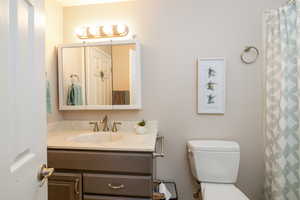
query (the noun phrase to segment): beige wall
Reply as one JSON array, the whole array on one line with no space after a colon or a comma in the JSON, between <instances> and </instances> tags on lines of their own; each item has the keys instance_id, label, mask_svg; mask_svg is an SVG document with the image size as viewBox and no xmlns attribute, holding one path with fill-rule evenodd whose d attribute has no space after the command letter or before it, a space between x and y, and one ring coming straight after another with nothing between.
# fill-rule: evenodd
<instances>
[{"instance_id":1,"label":"beige wall","mask_svg":"<svg viewBox=\"0 0 300 200\"><path fill-rule=\"evenodd\" d=\"M63 9L56 1L52 0L45 0L46 16L46 20L45 41L46 39L45 48L46 46L45 55L46 69L47 73L47 77L50 82L51 92L52 114L48 114L48 122L58 121L63 119L62 114L58 112L58 92L57 87L58 89L57 80L57 58L56 45L62 43L63 39L62 31L63 29Z\"/></svg>"},{"instance_id":2,"label":"beige wall","mask_svg":"<svg viewBox=\"0 0 300 200\"><path fill-rule=\"evenodd\" d=\"M105 4L94 6L64 8L64 42L71 42L77 41L73 34L75 27L84 24L92 24L97 22L116 21L124 21L129 25L130 29L137 33L138 37L142 44L142 57L143 111L125 111L103 112L97 111L75 112L64 112L64 119L99 119L105 114L109 114L111 119L157 119L160 123L159 133L166 137L166 157L158 160L158 174L160 178L174 179L178 185L180 200L191 200L193 189L186 154L186 141L193 138L208 139L225 139L238 141L241 146L241 161L238 185L252 200L262 200L263 178L263 152L262 119L262 99L261 58L255 65L243 65L240 61L239 56L243 48L247 45L255 45L261 49L262 37L262 13L264 9L277 7L287 0L238 0L216 1L184 0L139 0L135 3L131 2L115 4ZM196 75L195 60L196 56L205 57L226 57L228 62L227 71L227 97L226 112L224 116L206 115L196 115Z\"/></svg>"}]
</instances>

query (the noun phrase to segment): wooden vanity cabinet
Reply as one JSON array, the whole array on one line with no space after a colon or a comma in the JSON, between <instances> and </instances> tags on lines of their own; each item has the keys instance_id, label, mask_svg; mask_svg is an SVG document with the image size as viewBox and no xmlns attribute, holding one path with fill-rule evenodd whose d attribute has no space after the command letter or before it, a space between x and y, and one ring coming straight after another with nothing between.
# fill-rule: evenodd
<instances>
[{"instance_id":1,"label":"wooden vanity cabinet","mask_svg":"<svg viewBox=\"0 0 300 200\"><path fill-rule=\"evenodd\" d=\"M149 198L137 198L125 197L111 196L107 196L91 195L84 195L84 200L149 200Z\"/></svg>"},{"instance_id":2,"label":"wooden vanity cabinet","mask_svg":"<svg viewBox=\"0 0 300 200\"><path fill-rule=\"evenodd\" d=\"M130 152L108 151L65 150L59 149L48 149L48 166L55 168L56 174L49 179L49 200L151 200L153 192L154 161L152 152ZM77 192L73 193L75 189Z\"/></svg>"},{"instance_id":3,"label":"wooden vanity cabinet","mask_svg":"<svg viewBox=\"0 0 300 200\"><path fill-rule=\"evenodd\" d=\"M82 200L82 174L80 173L69 173L71 172L65 173L56 172L49 178L48 183L48 199L51 200Z\"/></svg>"}]
</instances>

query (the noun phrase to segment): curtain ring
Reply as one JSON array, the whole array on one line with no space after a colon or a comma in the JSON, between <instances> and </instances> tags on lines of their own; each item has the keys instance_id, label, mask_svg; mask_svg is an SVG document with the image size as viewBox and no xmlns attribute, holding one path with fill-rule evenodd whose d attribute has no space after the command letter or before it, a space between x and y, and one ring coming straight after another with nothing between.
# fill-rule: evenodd
<instances>
[{"instance_id":1,"label":"curtain ring","mask_svg":"<svg viewBox=\"0 0 300 200\"><path fill-rule=\"evenodd\" d=\"M260 54L259 50L257 50L259 49L253 46L247 46L244 50L241 55L241 59L243 63L248 64L252 64L256 62ZM255 52L255 58L253 58L253 60L248 61L245 57L245 55L251 51L254 50Z\"/></svg>"}]
</instances>

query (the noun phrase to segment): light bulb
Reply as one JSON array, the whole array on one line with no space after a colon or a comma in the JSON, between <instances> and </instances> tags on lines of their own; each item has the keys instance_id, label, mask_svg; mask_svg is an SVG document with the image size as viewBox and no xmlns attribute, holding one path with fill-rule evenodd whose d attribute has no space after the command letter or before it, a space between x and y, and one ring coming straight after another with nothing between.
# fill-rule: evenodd
<instances>
[{"instance_id":1,"label":"light bulb","mask_svg":"<svg viewBox=\"0 0 300 200\"><path fill-rule=\"evenodd\" d=\"M110 25L106 25L102 27L104 28L102 29L104 33L104 34L108 35L112 35L113 33L113 27Z\"/></svg>"},{"instance_id":2,"label":"light bulb","mask_svg":"<svg viewBox=\"0 0 300 200\"><path fill-rule=\"evenodd\" d=\"M80 27L75 30L75 34L80 37L87 37L87 28L85 27Z\"/></svg>"},{"instance_id":3,"label":"light bulb","mask_svg":"<svg viewBox=\"0 0 300 200\"><path fill-rule=\"evenodd\" d=\"M124 24L120 24L118 25L117 26L117 32L120 34L122 34L126 32L127 28L128 27Z\"/></svg>"},{"instance_id":4,"label":"light bulb","mask_svg":"<svg viewBox=\"0 0 300 200\"><path fill-rule=\"evenodd\" d=\"M116 37L123 37L127 35L129 31L128 26L125 24L112 25L106 24L108 25L100 26L96 26L98 25L93 26L89 26L85 25L77 28L76 30L75 28L75 34L81 39L90 39L88 38L95 39L99 38Z\"/></svg>"},{"instance_id":5,"label":"light bulb","mask_svg":"<svg viewBox=\"0 0 300 200\"><path fill-rule=\"evenodd\" d=\"M97 26L93 26L89 27L89 33L94 36L99 36L100 34L99 27Z\"/></svg>"}]
</instances>

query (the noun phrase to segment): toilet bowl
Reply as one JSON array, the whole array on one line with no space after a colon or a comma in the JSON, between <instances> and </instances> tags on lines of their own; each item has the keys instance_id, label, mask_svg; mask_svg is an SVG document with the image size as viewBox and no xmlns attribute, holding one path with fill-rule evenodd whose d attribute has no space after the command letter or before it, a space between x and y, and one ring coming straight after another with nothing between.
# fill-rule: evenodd
<instances>
[{"instance_id":1,"label":"toilet bowl","mask_svg":"<svg viewBox=\"0 0 300 200\"><path fill-rule=\"evenodd\" d=\"M190 140L187 145L190 164L191 170L194 177L201 185L201 190L202 200L220 200L224 199L233 200L249 200L247 196L234 185L237 179L238 171L239 169L240 151L239 145L235 142L230 141L210 140Z\"/></svg>"}]
</instances>

